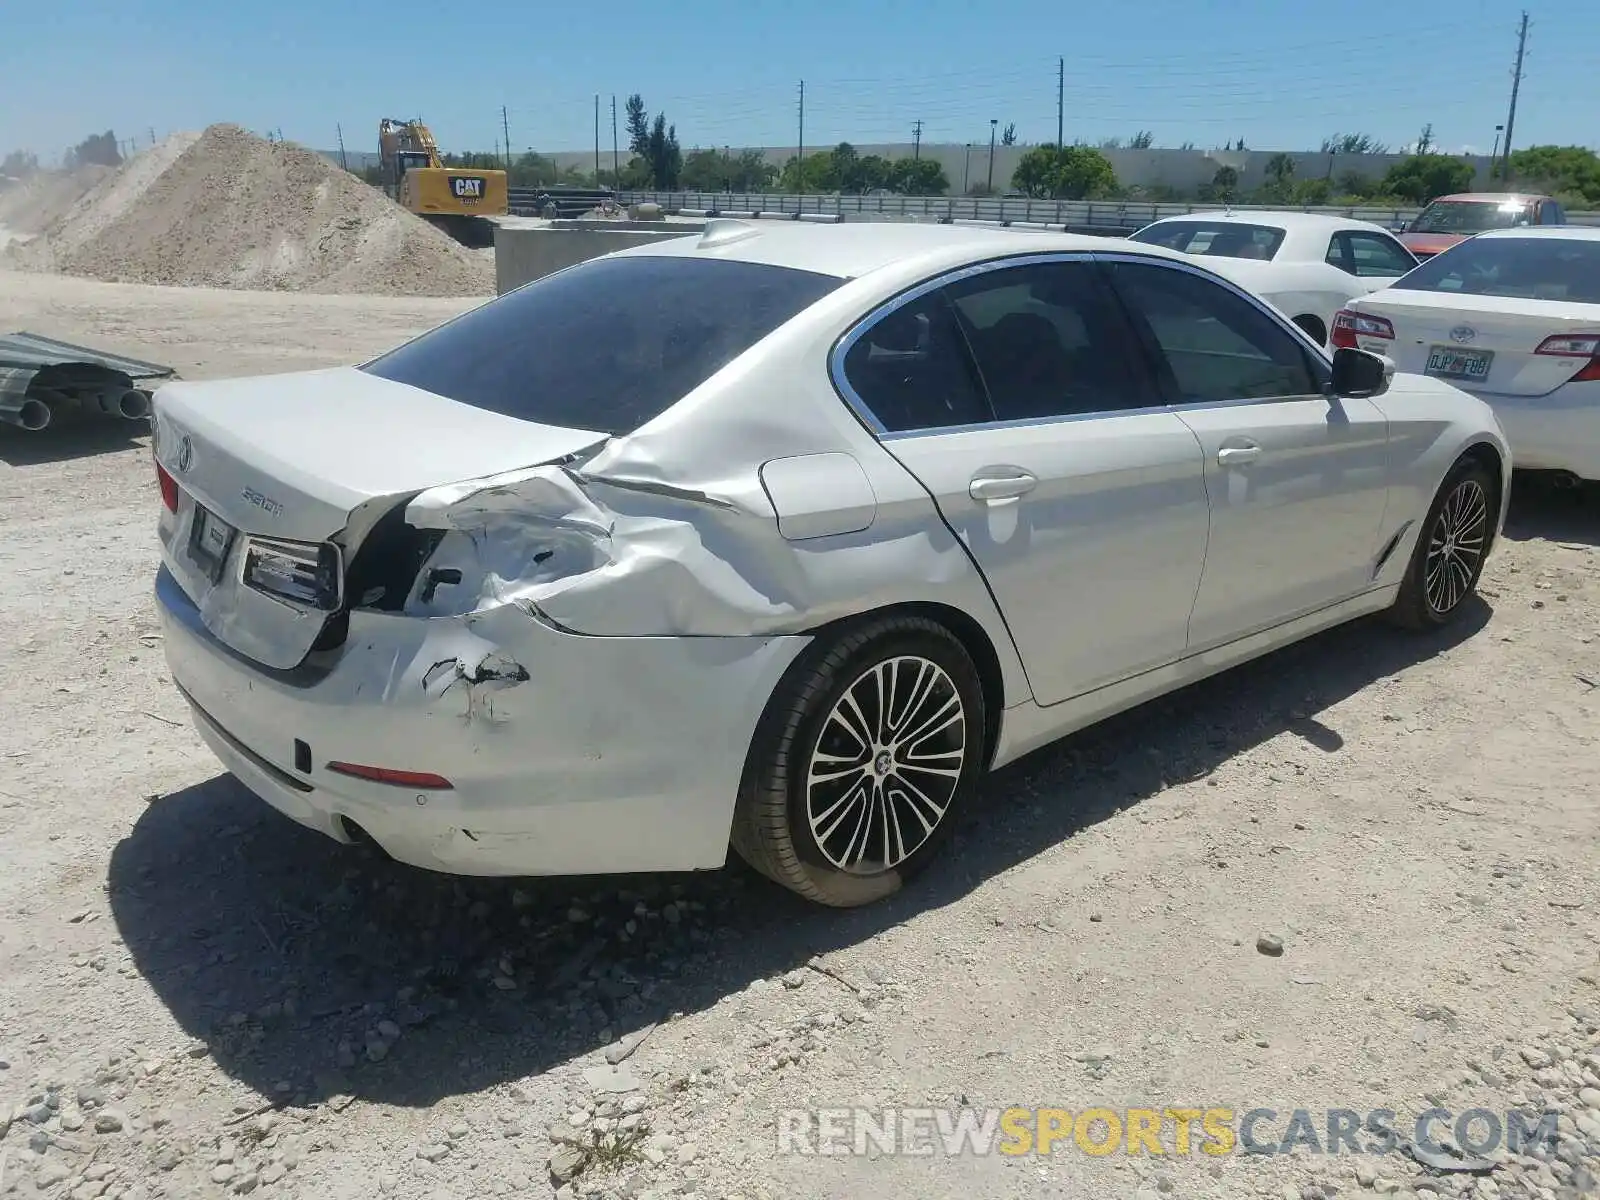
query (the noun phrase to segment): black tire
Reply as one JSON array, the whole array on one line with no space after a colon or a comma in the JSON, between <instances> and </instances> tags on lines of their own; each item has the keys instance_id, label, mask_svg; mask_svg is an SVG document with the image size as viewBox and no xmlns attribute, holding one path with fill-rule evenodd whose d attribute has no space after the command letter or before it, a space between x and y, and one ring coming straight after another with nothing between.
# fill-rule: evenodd
<instances>
[{"instance_id":1,"label":"black tire","mask_svg":"<svg viewBox=\"0 0 1600 1200\"><path fill-rule=\"evenodd\" d=\"M1491 546L1500 504L1500 480L1478 459L1466 458L1457 461L1442 483L1420 531L1400 592L1389 616L1394 623L1419 632L1442 628L1457 619L1468 598L1474 593Z\"/></svg>"},{"instance_id":2,"label":"black tire","mask_svg":"<svg viewBox=\"0 0 1600 1200\"><path fill-rule=\"evenodd\" d=\"M895 893L931 860L946 839L984 766L984 693L977 670L962 644L941 624L909 614L870 619L808 650L787 673L758 724L740 790L730 838L736 852L756 870L814 902L836 907L857 907ZM892 665L889 696L922 696L922 703L900 711L897 731L892 707L887 729L899 736L893 740L875 736L870 744L847 723L848 706L836 712L849 692L868 734L878 723L867 705L878 682L873 672ZM818 752L846 764L813 780L811 773ZM862 816L841 841L851 812ZM951 703L959 705L954 723L946 721ZM822 809L813 828L812 799Z\"/></svg>"}]
</instances>

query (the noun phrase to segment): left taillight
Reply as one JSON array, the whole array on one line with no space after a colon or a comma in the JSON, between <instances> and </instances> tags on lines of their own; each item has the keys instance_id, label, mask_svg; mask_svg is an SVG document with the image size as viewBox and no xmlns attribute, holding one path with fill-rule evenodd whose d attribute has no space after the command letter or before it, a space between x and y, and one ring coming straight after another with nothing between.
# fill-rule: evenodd
<instances>
[{"instance_id":1,"label":"left taillight","mask_svg":"<svg viewBox=\"0 0 1600 1200\"><path fill-rule=\"evenodd\" d=\"M155 465L163 505L171 513L177 513L179 489L175 479L157 461Z\"/></svg>"},{"instance_id":2,"label":"left taillight","mask_svg":"<svg viewBox=\"0 0 1600 1200\"><path fill-rule=\"evenodd\" d=\"M1358 338L1364 337L1394 340L1393 324L1385 318L1341 308L1335 315L1330 339L1331 345L1335 348L1359 349Z\"/></svg>"},{"instance_id":3,"label":"left taillight","mask_svg":"<svg viewBox=\"0 0 1600 1200\"><path fill-rule=\"evenodd\" d=\"M1600 333L1553 335L1544 339L1535 351L1536 355L1566 358L1590 358L1588 362L1568 382L1600 382Z\"/></svg>"}]
</instances>

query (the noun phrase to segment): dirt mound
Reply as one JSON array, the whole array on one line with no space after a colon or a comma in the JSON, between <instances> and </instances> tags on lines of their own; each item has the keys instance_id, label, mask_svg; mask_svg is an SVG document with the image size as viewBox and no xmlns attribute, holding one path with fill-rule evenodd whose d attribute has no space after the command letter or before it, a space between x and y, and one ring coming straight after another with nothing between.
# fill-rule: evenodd
<instances>
[{"instance_id":1,"label":"dirt mound","mask_svg":"<svg viewBox=\"0 0 1600 1200\"><path fill-rule=\"evenodd\" d=\"M28 236L42 233L59 220L87 193L106 177L114 173L112 168L89 165L70 171L40 171L0 191L0 225L17 235Z\"/></svg>"},{"instance_id":2,"label":"dirt mound","mask_svg":"<svg viewBox=\"0 0 1600 1200\"><path fill-rule=\"evenodd\" d=\"M24 265L121 282L333 293L439 296L473 296L493 293L493 266L320 155L297 147L265 141L234 125L214 125L199 135L177 135L126 164L34 243L11 251Z\"/></svg>"}]
</instances>

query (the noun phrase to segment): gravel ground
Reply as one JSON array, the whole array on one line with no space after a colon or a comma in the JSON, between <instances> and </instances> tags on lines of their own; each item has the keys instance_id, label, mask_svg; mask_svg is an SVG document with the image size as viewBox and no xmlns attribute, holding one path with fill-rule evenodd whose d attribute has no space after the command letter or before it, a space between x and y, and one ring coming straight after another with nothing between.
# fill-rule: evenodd
<instances>
[{"instance_id":1,"label":"gravel ground","mask_svg":"<svg viewBox=\"0 0 1600 1200\"><path fill-rule=\"evenodd\" d=\"M164 1196L467 1197L508 1194L660 1198L1401 1196L1562 1197L1592 1194L1600 1166L1600 644L1600 502L1523 486L1471 617L1447 638L1418 640L1369 621L1338 630L1071 739L995 776L942 862L911 891L869 912L818 912L733 865L712 875L599 880L451 881L335 846L277 817L216 769L165 676L149 587L156 560L148 444L131 426L81 424L27 436L0 429L0 656L11 682L0 739L0 1193L119 1200ZM1270 1107L1280 1114L1257 1137L1283 1138L1290 1109L1392 1109L1406 1120L1428 1106L1555 1113L1559 1144L1480 1160L1405 1155L1090 1155L1064 1142L1050 1156L779 1155L776 1132L797 1106ZM461 309L461 302L172 290L0 273L0 328L26 328L171 362L192 378L357 360Z\"/></svg>"}]
</instances>

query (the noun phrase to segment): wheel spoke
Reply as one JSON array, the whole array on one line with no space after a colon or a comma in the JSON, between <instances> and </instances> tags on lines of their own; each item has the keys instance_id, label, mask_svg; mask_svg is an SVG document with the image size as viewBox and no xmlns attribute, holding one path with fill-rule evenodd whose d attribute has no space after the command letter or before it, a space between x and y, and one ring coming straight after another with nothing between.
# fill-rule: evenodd
<instances>
[{"instance_id":1,"label":"wheel spoke","mask_svg":"<svg viewBox=\"0 0 1600 1200\"><path fill-rule=\"evenodd\" d=\"M941 825L960 784L966 763L967 713L959 690L943 666L918 654L882 659L861 672L838 696L821 727L810 757L805 784L806 815L813 839L826 860L838 870L872 875L898 866L918 851Z\"/></svg>"},{"instance_id":2,"label":"wheel spoke","mask_svg":"<svg viewBox=\"0 0 1600 1200\"><path fill-rule=\"evenodd\" d=\"M1428 548L1424 562L1424 596L1429 607L1441 616L1454 610L1470 593L1486 545L1489 517L1487 497L1483 488L1474 479L1461 481L1445 500L1429 533Z\"/></svg>"}]
</instances>

